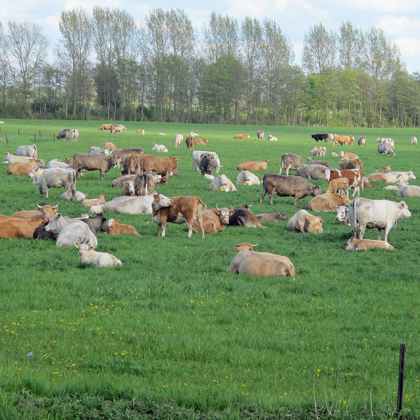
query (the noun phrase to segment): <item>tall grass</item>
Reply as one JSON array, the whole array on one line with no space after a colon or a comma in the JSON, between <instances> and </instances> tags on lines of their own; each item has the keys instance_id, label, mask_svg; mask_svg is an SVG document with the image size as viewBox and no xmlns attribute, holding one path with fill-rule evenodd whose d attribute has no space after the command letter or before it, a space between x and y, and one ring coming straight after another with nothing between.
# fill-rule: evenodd
<instances>
[{"instance_id":1,"label":"tall grass","mask_svg":"<svg viewBox=\"0 0 420 420\"><path fill-rule=\"evenodd\" d=\"M80 264L76 249L60 249L52 242L17 239L0 239L1 278L0 287L0 378L3 413L12 413L25 401L32 401L24 408L36 419L36 400L39 414L60 406L89 411L94 400L103 411L107 399L124 411L127 400L164 409L167 404L209 415L217 411L221 417L272 416L288 413L292 415L349 416L391 415L396 404L399 343L407 343L404 407L408 417L419 411L418 290L419 275L418 238L420 199L405 199L413 217L400 220L388 236L395 251L345 252L351 229L335 221L335 213L323 213L324 234L296 234L285 229L285 223L264 223L265 229L232 227L202 240L198 233L188 240L184 225L168 225L166 238L156 238L157 228L150 215L104 214L134 226L142 236L109 236L99 233L97 250L112 253L124 263L121 267L102 269ZM261 186L237 186L238 191L229 193L209 191L209 182L191 169L191 152L173 147L174 134L194 131L210 142L195 149L217 151L223 166L222 171L235 183L240 161L269 159L268 173L278 173L282 153L296 153L305 158L316 143L309 137L319 129L296 127L259 127L279 138L279 142L257 141L254 128L248 140L234 140L233 135L250 131L250 127L239 126L126 123L128 130L119 135L98 131L100 123L84 122L7 120L1 129L0 153L15 152L18 145L32 144L37 133L38 156L47 160L88 152L90 146L100 146L106 138L120 147L143 147L149 154L154 143L166 144L170 156L178 156L180 176L155 189L168 196L199 195L209 208L250 204L255 214L284 210L289 217L302 208L307 209L310 196L293 205L293 198L274 197L273 207L267 198L260 204ZM418 148L410 145L411 130L336 129L337 134L366 135L366 147L346 147L358 154L368 174L388 162L396 170L412 170L418 175ZM58 204L60 213L78 218L85 211L79 203L59 200L64 190L52 189L47 200L27 178L6 175L7 164L1 172L0 213L10 215L19 210L35 208L36 204ZM287 255L295 265L297 278L255 278L226 272L235 253L234 244L244 242L259 243L256 250ZM76 187L91 198L103 193L110 199L122 193L110 183L120 172L112 168L100 182L98 172L87 172ZM396 156L376 156L378 136L395 138ZM399 201L396 191L384 191L378 182L375 189L365 189L366 198ZM79 128L79 143L52 139L60 128ZM325 159L337 168L339 159L331 156L331 151L345 150L328 144ZM367 230L366 238L376 239L376 230ZM145 137L134 132L141 128L146 130ZM316 181L325 190L327 182Z\"/></svg>"}]
</instances>

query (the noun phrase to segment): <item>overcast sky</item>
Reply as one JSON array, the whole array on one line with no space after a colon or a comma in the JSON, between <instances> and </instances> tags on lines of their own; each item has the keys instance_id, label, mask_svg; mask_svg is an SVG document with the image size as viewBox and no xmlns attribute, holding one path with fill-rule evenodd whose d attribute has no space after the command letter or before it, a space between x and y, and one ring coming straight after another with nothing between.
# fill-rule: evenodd
<instances>
[{"instance_id":1,"label":"overcast sky","mask_svg":"<svg viewBox=\"0 0 420 420\"><path fill-rule=\"evenodd\" d=\"M331 30L338 34L340 25L349 20L353 26L364 31L373 26L382 29L388 38L393 39L400 48L402 60L406 63L408 73L420 72L420 0L264 0L214 0L210 2L203 2L195 0L166 0L143 2L136 0L58 0L0 0L0 20L3 24L3 29L7 32L7 21L19 22L26 21L38 23L50 40L50 45L56 45L60 35L58 24L61 11L81 6L90 12L95 5L125 10L133 16L137 23L141 22L151 9L158 7L165 9L178 8L184 10L197 29L201 29L209 20L211 11L237 18L240 23L245 16L262 20L267 17L276 21L294 46L296 64L301 65L301 53L304 36L312 26L322 23L329 32Z\"/></svg>"}]
</instances>

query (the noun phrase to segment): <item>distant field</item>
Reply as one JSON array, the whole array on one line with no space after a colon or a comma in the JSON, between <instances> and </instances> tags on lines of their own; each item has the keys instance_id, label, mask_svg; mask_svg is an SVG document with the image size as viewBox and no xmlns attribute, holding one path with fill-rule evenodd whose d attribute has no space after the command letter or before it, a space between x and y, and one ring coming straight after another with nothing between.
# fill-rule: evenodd
<instances>
[{"instance_id":1,"label":"distant field","mask_svg":"<svg viewBox=\"0 0 420 420\"><path fill-rule=\"evenodd\" d=\"M130 405L153 403L163 409L168 403L182 417L182 408L217 413L222 418L243 418L239 412L288 415L293 418L316 416L389 416L396 407L400 342L407 346L404 407L409 418L420 411L419 285L419 198L406 199L412 218L399 220L388 236L395 251L348 252L344 249L352 231L335 220L336 213L317 213L324 219L324 234L299 234L286 231L286 223L264 223L266 229L230 228L202 240L198 233L188 240L185 225L168 225L165 239L156 237L157 228L150 216L108 213L104 214L134 226L142 236L98 236L98 251L110 252L122 261L122 267L103 269L80 265L77 249L61 249L51 242L0 239L0 327L2 331L0 345L0 411L5 418L42 418L54 408L55 418L70 418L96 410L105 413L110 403L119 409L107 418L123 418ZM294 206L292 198L274 197L274 206L270 206L268 197L260 204L262 186L237 186L238 192L213 192L208 189L210 182L192 170L191 155L184 143L180 149L174 149L174 136L180 132L185 138L191 130L208 139L208 144L195 149L218 152L225 174L236 184L237 165L243 161L269 159L268 173L278 173L282 153L297 153L305 159L316 144L310 134L326 132L367 136L366 147L346 147L360 156L367 174L388 163L396 170L412 170L419 177L420 146L410 146L410 138L419 130L196 125L128 122L123 134L97 131L102 122L7 120L0 127L0 153L15 153L17 146L36 142L40 159L67 158L76 153L88 153L89 146L101 146L105 138L119 147L142 147L151 155L153 143L164 144L170 151L165 155L179 157L179 175L155 190L168 196L199 195L209 208L249 204L255 214L285 210L289 218L300 209L308 209L309 196ZM19 210L58 203L61 214L79 218L84 211L79 202L66 202L58 198L65 190L51 189L47 200L27 178L7 175L5 163L1 173L0 213L10 215ZM239 242L259 243L257 250L289 256L295 265L297 278L254 278L226 273ZM103 193L109 200L122 194L120 188L111 188L111 181L121 173L112 168L100 182L98 172L87 172L76 187L91 198ZM396 156L377 156L377 137L394 137ZM378 182L375 189L365 189L365 198L398 200L397 191L384 191ZM53 139L61 128L79 128L80 135L78 143ZM344 149L326 142L327 154L323 159L338 168L339 159L330 155ZM279 141L256 140L257 128L277 137ZM233 135L250 133L248 140L234 140ZM368 230L364 238L376 239L376 230ZM145 129L146 135L135 134L136 129ZM325 190L325 180L315 182ZM410 183L420 185L419 178Z\"/></svg>"}]
</instances>

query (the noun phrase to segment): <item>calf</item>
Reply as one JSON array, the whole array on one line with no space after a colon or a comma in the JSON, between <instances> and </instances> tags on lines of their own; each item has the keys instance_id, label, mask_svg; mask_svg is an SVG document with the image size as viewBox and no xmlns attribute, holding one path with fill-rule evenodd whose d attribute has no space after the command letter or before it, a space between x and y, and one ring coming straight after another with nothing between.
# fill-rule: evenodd
<instances>
[{"instance_id":1,"label":"calf","mask_svg":"<svg viewBox=\"0 0 420 420\"><path fill-rule=\"evenodd\" d=\"M122 262L114 256L108 253L94 251L92 247L86 244L81 244L75 243L76 248L78 248L78 252L80 259L81 263L91 263L97 265L98 267L115 266L121 266Z\"/></svg>"},{"instance_id":2,"label":"calf","mask_svg":"<svg viewBox=\"0 0 420 420\"><path fill-rule=\"evenodd\" d=\"M134 182L132 181L128 181L124 183L124 186L123 186L121 195L124 196L135 196Z\"/></svg>"},{"instance_id":3,"label":"calf","mask_svg":"<svg viewBox=\"0 0 420 420\"><path fill-rule=\"evenodd\" d=\"M232 191L237 191L230 179L227 178L225 174L221 175L217 175L212 181L209 187L210 190L217 191L223 191L227 192Z\"/></svg>"},{"instance_id":4,"label":"calf","mask_svg":"<svg viewBox=\"0 0 420 420\"><path fill-rule=\"evenodd\" d=\"M212 234L221 231L225 231L225 225L229 225L229 217L235 212L226 208L222 208L220 209L216 207L216 209L205 210L203 213L203 226L205 234ZM197 220L194 220L193 225L193 231L199 233L200 229Z\"/></svg>"},{"instance_id":5,"label":"calf","mask_svg":"<svg viewBox=\"0 0 420 420\"><path fill-rule=\"evenodd\" d=\"M417 138L413 136L412 138L411 136L411 145L417 145Z\"/></svg>"},{"instance_id":6,"label":"calf","mask_svg":"<svg viewBox=\"0 0 420 420\"><path fill-rule=\"evenodd\" d=\"M207 138L203 138L201 139L195 140L195 144L198 144L203 145L207 143L208 143L208 142Z\"/></svg>"},{"instance_id":7,"label":"calf","mask_svg":"<svg viewBox=\"0 0 420 420\"><path fill-rule=\"evenodd\" d=\"M117 148L113 143L106 140L105 140L102 146L104 150L105 149L112 150L116 150Z\"/></svg>"},{"instance_id":8,"label":"calf","mask_svg":"<svg viewBox=\"0 0 420 420\"><path fill-rule=\"evenodd\" d=\"M337 210L336 220L341 222L349 226L351 225L350 222L349 218L348 207L344 206L339 206Z\"/></svg>"},{"instance_id":9,"label":"calf","mask_svg":"<svg viewBox=\"0 0 420 420\"><path fill-rule=\"evenodd\" d=\"M101 195L94 199L88 199L84 200L81 204L82 207L90 207L96 205L104 204L107 201L104 199L108 198L104 195L102 193Z\"/></svg>"},{"instance_id":10,"label":"calf","mask_svg":"<svg viewBox=\"0 0 420 420\"><path fill-rule=\"evenodd\" d=\"M79 135L79 131L76 129L72 129L71 132L71 140L75 142L79 141L78 140Z\"/></svg>"},{"instance_id":11,"label":"calf","mask_svg":"<svg viewBox=\"0 0 420 420\"><path fill-rule=\"evenodd\" d=\"M286 228L290 231L307 233L308 232L319 233L323 233L322 222L323 224L323 219L318 216L314 216L305 210L302 209L289 219Z\"/></svg>"},{"instance_id":12,"label":"calf","mask_svg":"<svg viewBox=\"0 0 420 420\"><path fill-rule=\"evenodd\" d=\"M267 138L268 141L278 141L278 138L274 136L273 136L270 134Z\"/></svg>"},{"instance_id":13,"label":"calf","mask_svg":"<svg viewBox=\"0 0 420 420\"><path fill-rule=\"evenodd\" d=\"M377 240L361 239L351 238L347 243L345 250L369 250L377 248L394 250L393 246L384 241Z\"/></svg>"},{"instance_id":14,"label":"calf","mask_svg":"<svg viewBox=\"0 0 420 420\"><path fill-rule=\"evenodd\" d=\"M309 209L313 211L323 212L336 211L340 206L344 206L350 204L350 199L344 194L325 193L316 197L309 202Z\"/></svg>"},{"instance_id":15,"label":"calf","mask_svg":"<svg viewBox=\"0 0 420 420\"><path fill-rule=\"evenodd\" d=\"M248 138L250 137L249 134L237 134L239 135L235 135L234 138L235 139L243 139L243 140Z\"/></svg>"},{"instance_id":16,"label":"calf","mask_svg":"<svg viewBox=\"0 0 420 420\"><path fill-rule=\"evenodd\" d=\"M357 191L360 196L360 188L362 189L362 193L364 192L363 177L363 173L364 173L362 169L347 169L341 170L332 170L330 175L330 179L328 181L339 178L347 178L349 181L349 188L354 188L353 197Z\"/></svg>"},{"instance_id":17,"label":"calf","mask_svg":"<svg viewBox=\"0 0 420 420\"><path fill-rule=\"evenodd\" d=\"M112 218L107 222L108 229L106 233L107 233L111 235L130 234L141 236L136 230L133 226L119 223L119 220L116 220Z\"/></svg>"},{"instance_id":18,"label":"calf","mask_svg":"<svg viewBox=\"0 0 420 420\"><path fill-rule=\"evenodd\" d=\"M327 191L335 194L336 193L343 193L345 190L348 198L349 194L349 182L348 178L336 178L338 179L331 180L329 183Z\"/></svg>"},{"instance_id":19,"label":"calf","mask_svg":"<svg viewBox=\"0 0 420 420\"><path fill-rule=\"evenodd\" d=\"M268 160L263 160L261 161L250 161L244 162L240 164L237 166L237 170L246 171L244 170L252 171L256 171L267 170Z\"/></svg>"},{"instance_id":20,"label":"calf","mask_svg":"<svg viewBox=\"0 0 420 420\"><path fill-rule=\"evenodd\" d=\"M183 135L182 134L178 134L175 136L174 145L176 147L181 147L183 139Z\"/></svg>"},{"instance_id":21,"label":"calf","mask_svg":"<svg viewBox=\"0 0 420 420\"><path fill-rule=\"evenodd\" d=\"M357 154L341 151L340 152L340 158L341 160L352 159L358 159L358 155L355 155Z\"/></svg>"},{"instance_id":22,"label":"calf","mask_svg":"<svg viewBox=\"0 0 420 420\"><path fill-rule=\"evenodd\" d=\"M137 130L136 133L140 134L145 135L145 130Z\"/></svg>"}]
</instances>

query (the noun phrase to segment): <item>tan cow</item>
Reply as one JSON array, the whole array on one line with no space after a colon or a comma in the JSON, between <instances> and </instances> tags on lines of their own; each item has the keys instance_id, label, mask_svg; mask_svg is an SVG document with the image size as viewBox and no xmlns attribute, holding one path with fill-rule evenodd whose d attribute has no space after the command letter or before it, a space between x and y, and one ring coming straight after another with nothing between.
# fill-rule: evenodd
<instances>
[{"instance_id":1,"label":"tan cow","mask_svg":"<svg viewBox=\"0 0 420 420\"><path fill-rule=\"evenodd\" d=\"M102 124L99 129L99 131L110 130L111 130L111 128L112 124Z\"/></svg>"},{"instance_id":2,"label":"tan cow","mask_svg":"<svg viewBox=\"0 0 420 420\"><path fill-rule=\"evenodd\" d=\"M48 221L47 219L31 220L15 218L0 218L0 238L31 238L36 228L40 226Z\"/></svg>"},{"instance_id":3,"label":"tan cow","mask_svg":"<svg viewBox=\"0 0 420 420\"><path fill-rule=\"evenodd\" d=\"M354 135L347 136L343 136L334 134L334 141L333 146L335 146L337 144L348 145L346 144L352 145L355 140L353 136Z\"/></svg>"},{"instance_id":4,"label":"tan cow","mask_svg":"<svg viewBox=\"0 0 420 420\"><path fill-rule=\"evenodd\" d=\"M290 218L287 224L286 228L290 231L308 233L306 232L319 233L323 233L322 222L323 224L323 219L318 216L314 216L305 210L302 209Z\"/></svg>"},{"instance_id":5,"label":"tan cow","mask_svg":"<svg viewBox=\"0 0 420 420\"><path fill-rule=\"evenodd\" d=\"M212 234L221 231L225 231L225 225L229 225L229 216L233 215L234 210L230 210L226 208L222 208L220 209L216 207L215 209L205 210L202 217L204 230L205 234ZM201 232L197 221L194 219L193 226L193 231L198 233Z\"/></svg>"},{"instance_id":6,"label":"tan cow","mask_svg":"<svg viewBox=\"0 0 420 420\"><path fill-rule=\"evenodd\" d=\"M255 171L266 170L268 165L268 160L264 160L260 161L250 161L244 162L238 165L237 170L238 170L245 171L243 170Z\"/></svg>"},{"instance_id":7,"label":"tan cow","mask_svg":"<svg viewBox=\"0 0 420 420\"><path fill-rule=\"evenodd\" d=\"M33 162L27 163L21 163L17 162L10 165L7 170L7 174L10 175L24 175L28 176L30 171L32 167L38 167L36 161L37 160L32 158Z\"/></svg>"},{"instance_id":8,"label":"tan cow","mask_svg":"<svg viewBox=\"0 0 420 420\"><path fill-rule=\"evenodd\" d=\"M363 169L363 164L361 160L357 158L350 158L352 159L347 159L342 162L340 162L340 169Z\"/></svg>"},{"instance_id":9,"label":"tan cow","mask_svg":"<svg viewBox=\"0 0 420 420\"><path fill-rule=\"evenodd\" d=\"M370 250L376 248L387 249L394 250L394 247L388 243L384 241L379 240L361 239L351 238L347 243L345 250Z\"/></svg>"},{"instance_id":10,"label":"tan cow","mask_svg":"<svg viewBox=\"0 0 420 420\"><path fill-rule=\"evenodd\" d=\"M352 159L356 159L360 158L356 154L348 152L340 151L340 158L341 160Z\"/></svg>"},{"instance_id":11,"label":"tan cow","mask_svg":"<svg viewBox=\"0 0 420 420\"><path fill-rule=\"evenodd\" d=\"M27 211L23 210L13 214L12 217L23 219L32 220L37 220L44 219L48 220L54 216L54 213L58 211L58 204L55 206L48 205L40 206L37 203L37 210L31 210Z\"/></svg>"},{"instance_id":12,"label":"tan cow","mask_svg":"<svg viewBox=\"0 0 420 420\"><path fill-rule=\"evenodd\" d=\"M104 195L102 193L101 195L94 199L90 199L84 200L81 204L82 207L89 207L103 204L107 201L104 199L108 198Z\"/></svg>"},{"instance_id":13,"label":"tan cow","mask_svg":"<svg viewBox=\"0 0 420 420\"><path fill-rule=\"evenodd\" d=\"M238 274L260 277L280 277L289 276L294 280L296 276L294 265L288 257L270 253L252 251L258 244L253 245L249 243L242 243L235 246L235 249L237 253L231 262L230 267L227 271Z\"/></svg>"},{"instance_id":14,"label":"tan cow","mask_svg":"<svg viewBox=\"0 0 420 420\"><path fill-rule=\"evenodd\" d=\"M256 132L257 138L262 140L264 137L264 132L263 130L259 130Z\"/></svg>"},{"instance_id":15,"label":"tan cow","mask_svg":"<svg viewBox=\"0 0 420 420\"><path fill-rule=\"evenodd\" d=\"M108 221L107 225L109 229L106 233L110 234L110 235L131 234L141 236L132 225L118 223L120 221L112 218Z\"/></svg>"},{"instance_id":16,"label":"tan cow","mask_svg":"<svg viewBox=\"0 0 420 420\"><path fill-rule=\"evenodd\" d=\"M73 164L73 158L70 158L66 157L65 159L65 163L69 164Z\"/></svg>"},{"instance_id":17,"label":"tan cow","mask_svg":"<svg viewBox=\"0 0 420 420\"><path fill-rule=\"evenodd\" d=\"M105 140L103 144L103 149L114 150L118 149L117 148L113 143L106 140Z\"/></svg>"},{"instance_id":18,"label":"tan cow","mask_svg":"<svg viewBox=\"0 0 420 420\"><path fill-rule=\"evenodd\" d=\"M341 194L342 194L345 190L348 198L349 194L349 180L346 178L336 178L338 179L331 180L329 183L327 191L336 194L337 192Z\"/></svg>"},{"instance_id":19,"label":"tan cow","mask_svg":"<svg viewBox=\"0 0 420 420\"><path fill-rule=\"evenodd\" d=\"M208 142L207 138L203 138L201 139L195 140L195 144L198 144L203 145L207 143L208 143Z\"/></svg>"},{"instance_id":20,"label":"tan cow","mask_svg":"<svg viewBox=\"0 0 420 420\"><path fill-rule=\"evenodd\" d=\"M326 193L319 195L311 200L308 205L310 210L314 211L323 212L335 211L341 206L345 206L349 205L350 199L344 194L340 194Z\"/></svg>"},{"instance_id":21,"label":"tan cow","mask_svg":"<svg viewBox=\"0 0 420 420\"><path fill-rule=\"evenodd\" d=\"M190 136L186 138L185 142L188 150L194 150L195 145L195 141L194 137Z\"/></svg>"},{"instance_id":22,"label":"tan cow","mask_svg":"<svg viewBox=\"0 0 420 420\"><path fill-rule=\"evenodd\" d=\"M168 179L173 171L178 168L178 163L180 159L173 157L159 157L145 154L141 157L140 166L140 173L150 173L155 172L159 175L164 176Z\"/></svg>"},{"instance_id":23,"label":"tan cow","mask_svg":"<svg viewBox=\"0 0 420 420\"><path fill-rule=\"evenodd\" d=\"M237 134L239 135L235 135L234 138L235 139L243 139L243 140L248 138L250 137L249 134Z\"/></svg>"}]
</instances>

